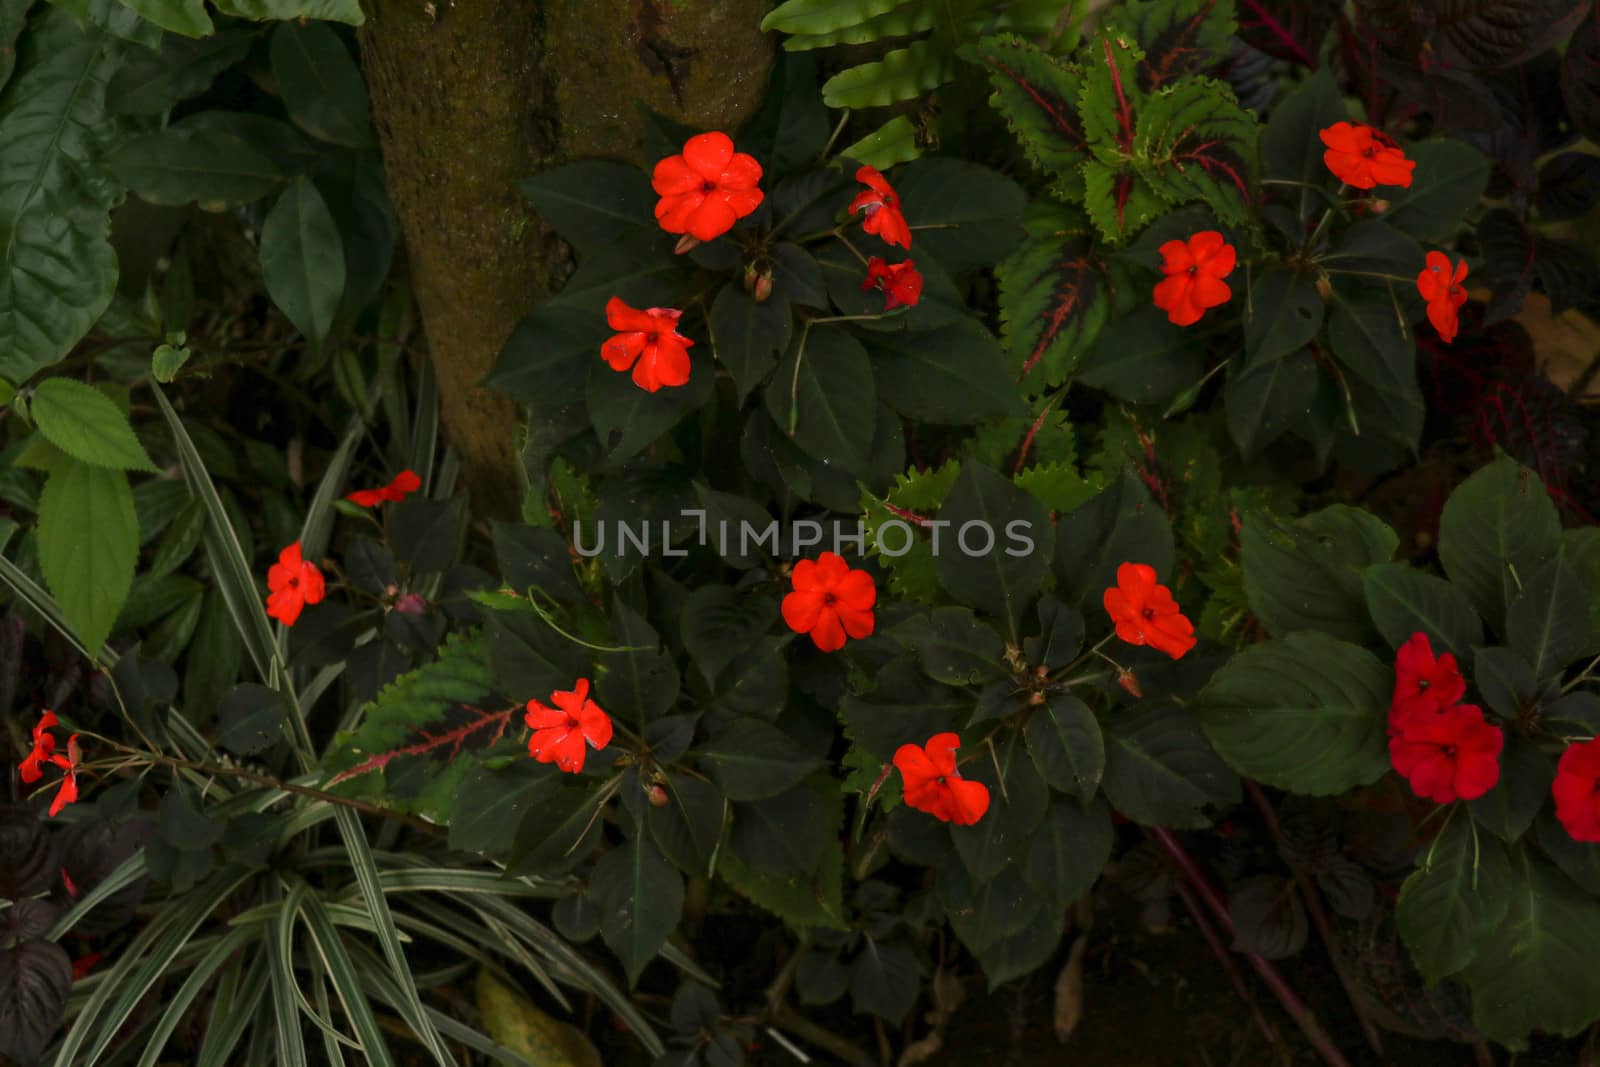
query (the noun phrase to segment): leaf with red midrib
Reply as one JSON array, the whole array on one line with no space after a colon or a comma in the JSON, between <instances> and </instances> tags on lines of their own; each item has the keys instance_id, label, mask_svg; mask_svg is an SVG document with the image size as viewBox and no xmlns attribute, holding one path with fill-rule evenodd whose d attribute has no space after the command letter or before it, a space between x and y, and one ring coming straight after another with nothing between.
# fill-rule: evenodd
<instances>
[{"instance_id":1,"label":"leaf with red midrib","mask_svg":"<svg viewBox=\"0 0 1600 1067\"><path fill-rule=\"evenodd\" d=\"M1239 0L1238 34L1247 44L1274 57L1314 69L1318 66L1317 51L1339 12L1339 5L1322 0Z\"/></svg>"},{"instance_id":2,"label":"leaf with red midrib","mask_svg":"<svg viewBox=\"0 0 1600 1067\"><path fill-rule=\"evenodd\" d=\"M1223 222L1242 223L1251 200L1249 163L1259 131L1257 120L1237 106L1230 89L1221 83L1194 78L1150 97L1140 117L1137 141L1138 154L1152 164L1143 172L1160 195L1175 203L1197 200L1205 200Z\"/></svg>"},{"instance_id":3,"label":"leaf with red midrib","mask_svg":"<svg viewBox=\"0 0 1600 1067\"><path fill-rule=\"evenodd\" d=\"M995 92L991 101L1018 137L1029 159L1039 168L1061 179L1064 197L1075 198L1082 195L1078 166L1087 155L1087 140L1078 107L1081 85L1081 73L1019 38L1006 36L982 40L977 52L980 63L988 69Z\"/></svg>"},{"instance_id":4,"label":"leaf with red midrib","mask_svg":"<svg viewBox=\"0 0 1600 1067\"><path fill-rule=\"evenodd\" d=\"M1094 239L1087 220L1080 212L1051 204L1038 204L1025 221L1030 239L997 267L1006 348L1028 393L1035 393L1064 381L1093 343L1108 314L1102 262L1094 250Z\"/></svg>"},{"instance_id":5,"label":"leaf with red midrib","mask_svg":"<svg viewBox=\"0 0 1600 1067\"><path fill-rule=\"evenodd\" d=\"M1143 0L1113 8L1109 16L1132 37L1140 42L1145 54L1138 68L1138 85L1146 92L1168 86L1182 76L1210 71L1227 57L1234 25L1234 0Z\"/></svg>"},{"instance_id":6,"label":"leaf with red midrib","mask_svg":"<svg viewBox=\"0 0 1600 1067\"><path fill-rule=\"evenodd\" d=\"M415 812L438 821L445 821L456 785L471 761L463 757L492 748L518 727L521 708L493 694L488 654L481 635L456 636L444 645L437 660L400 677L384 689L364 711L359 727L338 736L323 769L329 773L328 787L339 792L371 796L399 810Z\"/></svg>"}]
</instances>

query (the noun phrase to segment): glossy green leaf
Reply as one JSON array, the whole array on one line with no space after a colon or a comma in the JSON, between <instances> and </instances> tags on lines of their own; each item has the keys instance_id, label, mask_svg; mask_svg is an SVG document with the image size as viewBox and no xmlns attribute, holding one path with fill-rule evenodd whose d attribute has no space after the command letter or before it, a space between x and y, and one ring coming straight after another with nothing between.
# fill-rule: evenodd
<instances>
[{"instance_id":1,"label":"glossy green leaf","mask_svg":"<svg viewBox=\"0 0 1600 1067\"><path fill-rule=\"evenodd\" d=\"M1175 705L1148 701L1117 712L1103 724L1106 749L1105 796L1116 811L1141 824L1177 828L1203 828L1211 823L1205 809L1236 804L1240 796L1239 780L1211 748L1196 722L1194 712Z\"/></svg>"},{"instance_id":2,"label":"glossy green leaf","mask_svg":"<svg viewBox=\"0 0 1600 1067\"><path fill-rule=\"evenodd\" d=\"M589 890L601 914L601 933L607 945L620 957L631 983L636 983L646 964L661 950L680 919L684 898L683 879L650 840L637 837L603 855L589 879Z\"/></svg>"},{"instance_id":3,"label":"glossy green leaf","mask_svg":"<svg viewBox=\"0 0 1600 1067\"><path fill-rule=\"evenodd\" d=\"M1282 521L1264 511L1246 513L1240 538L1244 588L1252 610L1269 633L1277 637L1300 630L1315 630L1346 641L1364 643L1373 634L1364 595L1363 574L1369 566L1388 562L1398 546L1398 536L1382 520L1364 511L1344 505L1335 505L1293 521Z\"/></svg>"},{"instance_id":4,"label":"glossy green leaf","mask_svg":"<svg viewBox=\"0 0 1600 1067\"><path fill-rule=\"evenodd\" d=\"M319 347L328 340L347 277L343 244L336 224L322 196L310 180L302 177L287 188L269 211L262 228L261 247L262 269L268 293L300 331Z\"/></svg>"},{"instance_id":5,"label":"glossy green leaf","mask_svg":"<svg viewBox=\"0 0 1600 1067\"><path fill-rule=\"evenodd\" d=\"M1453 584L1403 563L1382 563L1367 568L1361 578L1369 612L1379 631L1391 647L1397 647L1417 632L1426 632L1436 653L1451 652L1462 663L1484 640L1482 623L1466 594Z\"/></svg>"},{"instance_id":6,"label":"glossy green leaf","mask_svg":"<svg viewBox=\"0 0 1600 1067\"><path fill-rule=\"evenodd\" d=\"M277 27L272 34L270 51L273 74L291 119L307 132L324 141L353 148L372 148L376 144L369 117L366 87L355 59L337 32L324 23L288 21Z\"/></svg>"},{"instance_id":7,"label":"glossy green leaf","mask_svg":"<svg viewBox=\"0 0 1600 1067\"><path fill-rule=\"evenodd\" d=\"M1522 583L1543 563L1561 552L1560 518L1537 474L1504 456L1476 472L1454 490L1446 502L1440 521L1438 554L1451 581L1460 586L1489 625L1498 631Z\"/></svg>"}]
</instances>

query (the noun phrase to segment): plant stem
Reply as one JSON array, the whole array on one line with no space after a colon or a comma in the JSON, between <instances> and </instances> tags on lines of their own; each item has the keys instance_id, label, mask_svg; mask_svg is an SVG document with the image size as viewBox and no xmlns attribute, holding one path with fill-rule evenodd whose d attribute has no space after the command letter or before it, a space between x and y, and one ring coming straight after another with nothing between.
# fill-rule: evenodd
<instances>
[{"instance_id":1,"label":"plant stem","mask_svg":"<svg viewBox=\"0 0 1600 1067\"><path fill-rule=\"evenodd\" d=\"M1245 787L1259 810L1276 844L1279 856L1294 875L1305 903L1369 1046L1381 1058L1383 1050L1380 1032L1363 1006L1344 955L1334 937L1328 916L1314 882L1302 868L1289 859L1276 813L1261 787L1254 780L1244 779Z\"/></svg>"},{"instance_id":2,"label":"plant stem","mask_svg":"<svg viewBox=\"0 0 1600 1067\"><path fill-rule=\"evenodd\" d=\"M1227 974L1237 994L1249 1007L1258 1026L1268 1043L1279 1050L1280 1058L1288 1062L1288 1050L1277 1030L1261 1011L1256 999L1248 987L1229 950L1195 898L1194 893L1185 882L1179 882L1177 886L1178 893L1202 935Z\"/></svg>"},{"instance_id":3,"label":"plant stem","mask_svg":"<svg viewBox=\"0 0 1600 1067\"><path fill-rule=\"evenodd\" d=\"M1349 1062L1323 1029L1315 1014L1301 999L1282 974L1271 962L1254 953L1246 953L1248 961L1299 1027L1322 1061L1330 1067L1350 1067ZM1170 831L1160 828L1148 828L1147 832L1160 843L1192 886L1200 899L1216 918L1223 931L1232 934L1233 926L1227 907L1193 859Z\"/></svg>"}]
</instances>

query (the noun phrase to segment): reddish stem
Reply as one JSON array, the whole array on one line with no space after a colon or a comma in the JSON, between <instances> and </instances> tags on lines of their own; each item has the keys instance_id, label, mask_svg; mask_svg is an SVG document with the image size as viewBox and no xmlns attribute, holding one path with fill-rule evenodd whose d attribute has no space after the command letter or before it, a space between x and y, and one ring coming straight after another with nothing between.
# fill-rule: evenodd
<instances>
[{"instance_id":1,"label":"reddish stem","mask_svg":"<svg viewBox=\"0 0 1600 1067\"><path fill-rule=\"evenodd\" d=\"M1247 960L1298 1026L1327 1067L1350 1067L1349 1063L1323 1029L1314 1012L1303 1002L1290 984L1271 962L1254 953L1245 953ZM1224 902L1180 842L1167 830L1160 828L1146 828L1148 832L1163 846L1225 933L1232 935L1234 931L1232 919Z\"/></svg>"},{"instance_id":2,"label":"reddish stem","mask_svg":"<svg viewBox=\"0 0 1600 1067\"><path fill-rule=\"evenodd\" d=\"M1277 1048L1283 1061L1288 1063L1287 1049L1276 1030L1262 1012L1224 942L1196 899L1193 892L1186 883L1178 882L1177 890L1196 925L1227 974L1237 994L1249 1007L1258 1026L1268 1043Z\"/></svg>"}]
</instances>

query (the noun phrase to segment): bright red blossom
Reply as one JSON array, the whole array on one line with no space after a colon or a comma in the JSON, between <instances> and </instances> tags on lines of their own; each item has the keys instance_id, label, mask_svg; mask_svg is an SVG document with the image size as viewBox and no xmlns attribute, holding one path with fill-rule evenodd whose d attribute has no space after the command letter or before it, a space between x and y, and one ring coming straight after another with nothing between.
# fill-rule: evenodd
<instances>
[{"instance_id":1,"label":"bright red blossom","mask_svg":"<svg viewBox=\"0 0 1600 1067\"><path fill-rule=\"evenodd\" d=\"M550 698L555 707L549 707L536 700L527 702L525 722L534 732L529 741L529 755L541 763L554 762L562 772L579 773L586 759L586 743L597 750L605 748L612 740L613 726L609 717L589 696L590 682L580 677L571 691L554 691Z\"/></svg>"},{"instance_id":2,"label":"bright red blossom","mask_svg":"<svg viewBox=\"0 0 1600 1067\"><path fill-rule=\"evenodd\" d=\"M1193 624L1184 616L1169 589L1157 582L1155 569L1145 564L1126 562L1119 566L1117 573L1118 586L1106 589L1103 599L1105 609L1115 625L1117 637L1130 644L1151 646L1177 660L1197 645Z\"/></svg>"},{"instance_id":3,"label":"bright red blossom","mask_svg":"<svg viewBox=\"0 0 1600 1067\"><path fill-rule=\"evenodd\" d=\"M294 626L304 607L321 601L325 594L325 583L323 575L313 563L303 560L301 543L296 541L281 551L277 562L269 568L267 579L269 594L267 601L267 615L289 626Z\"/></svg>"},{"instance_id":4,"label":"bright red blossom","mask_svg":"<svg viewBox=\"0 0 1600 1067\"><path fill-rule=\"evenodd\" d=\"M1419 293L1426 302L1428 319L1445 343L1453 342L1459 327L1459 309L1468 301L1468 295L1462 284L1468 273L1468 265L1464 259L1455 266L1453 272L1449 257L1439 251L1430 251L1426 257L1424 270L1418 274L1417 285Z\"/></svg>"},{"instance_id":5,"label":"bright red blossom","mask_svg":"<svg viewBox=\"0 0 1600 1067\"><path fill-rule=\"evenodd\" d=\"M614 296L607 302L606 313L609 326L618 332L602 346L602 356L615 371L626 371L631 368L634 383L652 394L663 387L681 386L689 380L691 365L687 350L696 342L677 333L676 326L682 314L681 310L661 308L636 309Z\"/></svg>"},{"instance_id":6,"label":"bright red blossom","mask_svg":"<svg viewBox=\"0 0 1600 1067\"><path fill-rule=\"evenodd\" d=\"M793 591L786 595L781 606L784 620L795 633L808 633L819 650L830 653L843 647L847 637L859 639L873 634L875 618L872 611L876 598L875 580L868 571L850 568L841 555L825 551L817 560L801 560L794 566L791 576Z\"/></svg>"},{"instance_id":7,"label":"bright red blossom","mask_svg":"<svg viewBox=\"0 0 1600 1067\"><path fill-rule=\"evenodd\" d=\"M1470 800L1484 795L1499 781L1499 757L1505 741L1499 728L1487 722L1480 708L1463 704L1408 720L1404 727L1390 736L1390 752L1392 764L1418 795L1442 804L1459 799Z\"/></svg>"},{"instance_id":8,"label":"bright red blossom","mask_svg":"<svg viewBox=\"0 0 1600 1067\"><path fill-rule=\"evenodd\" d=\"M886 297L885 311L901 306L914 306L919 302L923 284L923 276L916 270L912 259L891 265L879 257L870 257L867 266L867 275L862 284L863 291L875 288L884 292Z\"/></svg>"},{"instance_id":9,"label":"bright red blossom","mask_svg":"<svg viewBox=\"0 0 1600 1067\"><path fill-rule=\"evenodd\" d=\"M347 494L346 499L364 508L374 507L386 502L397 503L402 502L407 495L421 488L421 478L413 471L408 469L403 471L385 486L372 489L357 490Z\"/></svg>"},{"instance_id":10,"label":"bright red blossom","mask_svg":"<svg viewBox=\"0 0 1600 1067\"><path fill-rule=\"evenodd\" d=\"M1188 239L1168 241L1158 249L1163 259L1160 269L1166 277L1154 287L1154 305L1167 312L1170 321L1179 326L1187 326L1199 321L1206 309L1226 303L1231 297L1231 288L1222 280L1234 270L1237 260L1236 250L1216 231L1200 231Z\"/></svg>"},{"instance_id":11,"label":"bright red blossom","mask_svg":"<svg viewBox=\"0 0 1600 1067\"><path fill-rule=\"evenodd\" d=\"M932 736L925 746L904 744L896 751L892 761L902 774L904 800L909 807L932 815L941 820L959 825L974 825L988 810L990 799L988 788L981 782L963 779L958 772L955 756L960 744L958 734L947 732Z\"/></svg>"},{"instance_id":12,"label":"bright red blossom","mask_svg":"<svg viewBox=\"0 0 1600 1067\"><path fill-rule=\"evenodd\" d=\"M1325 146L1324 161L1329 170L1345 184L1358 189L1371 189L1379 185L1409 187L1412 183L1412 173L1416 165L1390 137L1371 126L1339 122L1321 131L1320 136Z\"/></svg>"},{"instance_id":13,"label":"bright red blossom","mask_svg":"<svg viewBox=\"0 0 1600 1067\"><path fill-rule=\"evenodd\" d=\"M900 208L900 200L893 188L876 168L864 165L855 173L856 180L869 186L853 199L848 210L852 216L859 212L863 213L863 229L865 233L877 235L889 245L910 249L912 238L911 231Z\"/></svg>"},{"instance_id":14,"label":"bright red blossom","mask_svg":"<svg viewBox=\"0 0 1600 1067\"><path fill-rule=\"evenodd\" d=\"M50 730L60 722L52 711L45 710L32 731L32 752L19 764L19 774L24 783L31 784L43 778L43 766L47 763L59 768L65 773L49 809L49 816L54 817L67 805L78 800L77 768L82 758L76 732L68 737L65 754L56 753L56 741Z\"/></svg>"},{"instance_id":15,"label":"bright red blossom","mask_svg":"<svg viewBox=\"0 0 1600 1067\"><path fill-rule=\"evenodd\" d=\"M1552 786L1558 820L1574 840L1582 842L1600 842L1600 738L1570 745L1564 750L1558 762L1556 777Z\"/></svg>"},{"instance_id":16,"label":"bright red blossom","mask_svg":"<svg viewBox=\"0 0 1600 1067\"><path fill-rule=\"evenodd\" d=\"M1396 652L1395 670L1396 677L1389 718L1389 728L1392 733L1419 716L1441 712L1455 705L1465 695L1466 684L1453 655L1448 653L1435 657L1427 635L1417 631Z\"/></svg>"},{"instance_id":17,"label":"bright red blossom","mask_svg":"<svg viewBox=\"0 0 1600 1067\"><path fill-rule=\"evenodd\" d=\"M754 212L765 196L757 186L763 174L761 165L749 154L735 152L733 141L724 132L712 131L689 138L681 154L664 158L653 168L652 187L661 198L655 209L655 216L666 233L688 234L701 241L711 241L730 230L736 221Z\"/></svg>"}]
</instances>

